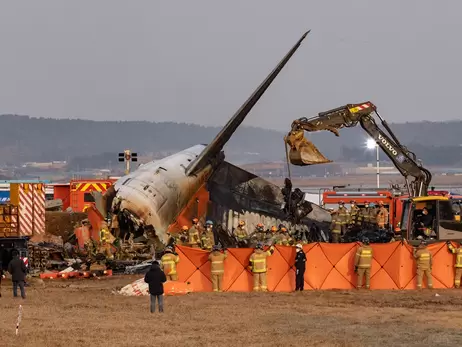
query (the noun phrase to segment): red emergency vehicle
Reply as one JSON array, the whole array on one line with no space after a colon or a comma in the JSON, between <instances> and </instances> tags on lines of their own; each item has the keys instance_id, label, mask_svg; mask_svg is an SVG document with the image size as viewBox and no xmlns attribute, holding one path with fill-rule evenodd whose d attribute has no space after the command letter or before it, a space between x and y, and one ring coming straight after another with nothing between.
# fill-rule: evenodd
<instances>
[{"instance_id":1,"label":"red emergency vehicle","mask_svg":"<svg viewBox=\"0 0 462 347\"><path fill-rule=\"evenodd\" d=\"M92 192L96 191L104 194L106 191L117 179L97 179L91 180L87 179L79 180L71 180L70 183L54 184L54 199L61 199L63 202L63 210L71 207L73 211L78 212L86 211L89 206L94 205L95 201Z\"/></svg>"}]
</instances>

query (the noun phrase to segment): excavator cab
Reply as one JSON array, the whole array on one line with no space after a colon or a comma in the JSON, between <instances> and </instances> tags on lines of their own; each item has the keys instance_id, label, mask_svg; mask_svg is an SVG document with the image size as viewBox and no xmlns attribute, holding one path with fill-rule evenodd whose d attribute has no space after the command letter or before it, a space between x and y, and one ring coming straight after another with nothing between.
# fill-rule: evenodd
<instances>
[{"instance_id":1,"label":"excavator cab","mask_svg":"<svg viewBox=\"0 0 462 347\"><path fill-rule=\"evenodd\" d=\"M462 224L456 220L452 206L452 202L448 197L434 196L428 196L426 197L418 197L404 201L401 221L398 226L395 232L400 233L402 237L408 240L412 244L418 244L422 238L432 242L436 242L442 240L462 240Z\"/></svg>"}]
</instances>

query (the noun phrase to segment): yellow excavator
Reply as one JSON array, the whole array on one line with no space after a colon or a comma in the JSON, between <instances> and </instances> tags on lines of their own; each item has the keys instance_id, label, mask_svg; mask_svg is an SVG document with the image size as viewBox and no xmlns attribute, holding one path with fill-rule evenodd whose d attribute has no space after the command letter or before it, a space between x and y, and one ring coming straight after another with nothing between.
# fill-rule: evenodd
<instances>
[{"instance_id":1,"label":"yellow excavator","mask_svg":"<svg viewBox=\"0 0 462 347\"><path fill-rule=\"evenodd\" d=\"M304 132L313 132L327 130L339 137L339 129L355 127L359 124L369 135L392 161L399 172L403 175L409 198L403 202L403 211L400 224L400 231L403 237L411 240L416 238L419 234L419 217L424 207L431 212L433 219L432 223L429 227L432 231L431 240L462 240L462 224L456 220L452 208L450 199L445 197L428 196L428 190L432 177L431 173L419 163L415 154L402 145L385 120L378 114L376 106L372 102L368 101L357 104L350 104L320 113L315 117L309 119L304 117L293 121L291 130L284 139L285 143L289 146L288 160L292 165L303 166L314 165L332 162L319 151L314 144L305 138ZM378 126L374 116L378 117L385 131Z\"/></svg>"}]
</instances>

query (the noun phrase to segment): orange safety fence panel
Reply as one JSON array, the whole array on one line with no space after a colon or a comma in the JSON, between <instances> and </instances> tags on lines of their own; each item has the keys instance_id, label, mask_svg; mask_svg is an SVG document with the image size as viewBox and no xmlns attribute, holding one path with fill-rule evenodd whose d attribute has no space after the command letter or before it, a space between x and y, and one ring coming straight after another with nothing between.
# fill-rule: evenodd
<instances>
[{"instance_id":1,"label":"orange safety fence panel","mask_svg":"<svg viewBox=\"0 0 462 347\"><path fill-rule=\"evenodd\" d=\"M356 286L357 275L354 271L354 258L360 243L336 244L315 243L302 246L307 258L305 277L305 290L318 289L351 289ZM413 254L413 249L409 244L398 242L383 244L373 244L373 258L371 272L371 289L416 289L416 264ZM189 283L194 291L212 291L210 269L210 263L208 259L209 252L203 250L182 246L177 246L177 252L181 258L178 267L179 281ZM273 255L269 257L267 265L268 269L267 276L268 290L278 292L289 292L295 290L295 247L283 246L276 246ZM228 252L228 256L224 263L225 271L223 282L223 291L247 292L252 291L253 285L252 274L249 269L249 259L254 249L246 248L230 248ZM427 246L433 255L433 264L432 275L434 288L452 288L454 279L454 256L448 251L445 243L438 243ZM426 287L426 279L423 286Z\"/></svg>"}]
</instances>

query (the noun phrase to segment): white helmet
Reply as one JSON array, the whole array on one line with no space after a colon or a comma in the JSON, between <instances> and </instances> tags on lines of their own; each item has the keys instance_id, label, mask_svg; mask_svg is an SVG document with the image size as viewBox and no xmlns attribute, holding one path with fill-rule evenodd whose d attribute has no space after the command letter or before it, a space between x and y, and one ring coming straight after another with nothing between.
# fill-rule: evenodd
<instances>
[{"instance_id":1,"label":"white helmet","mask_svg":"<svg viewBox=\"0 0 462 347\"><path fill-rule=\"evenodd\" d=\"M302 249L302 247L303 249L302 244L300 244L300 243L296 245L296 248L298 248Z\"/></svg>"}]
</instances>

